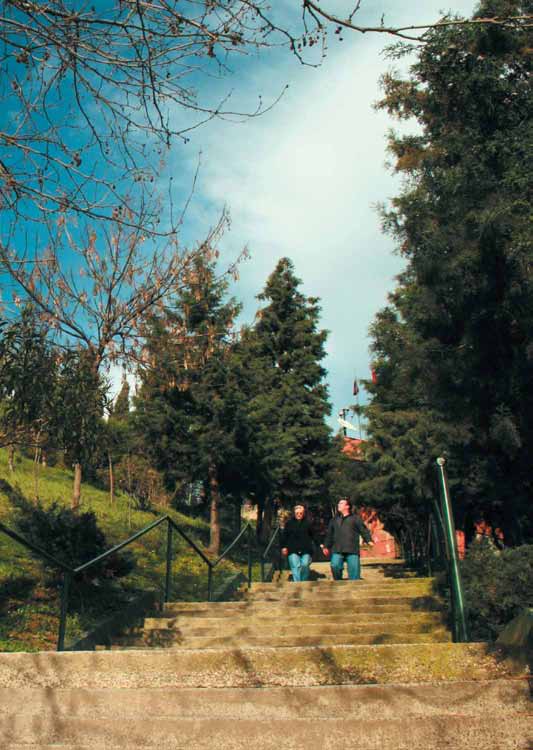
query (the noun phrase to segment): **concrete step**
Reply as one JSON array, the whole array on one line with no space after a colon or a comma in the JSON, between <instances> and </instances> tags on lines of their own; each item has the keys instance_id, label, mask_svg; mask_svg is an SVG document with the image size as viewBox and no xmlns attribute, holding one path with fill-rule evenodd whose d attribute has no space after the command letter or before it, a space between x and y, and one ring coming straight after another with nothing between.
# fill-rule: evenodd
<instances>
[{"instance_id":1,"label":"concrete step","mask_svg":"<svg viewBox=\"0 0 533 750\"><path fill-rule=\"evenodd\" d=\"M363 567L375 567L390 570L398 570L407 569L407 564L405 560L401 558L387 558L372 556L361 556L361 563ZM313 563L313 565L320 569L329 567L329 562L323 562Z\"/></svg>"},{"instance_id":2,"label":"concrete step","mask_svg":"<svg viewBox=\"0 0 533 750\"><path fill-rule=\"evenodd\" d=\"M353 581L339 581L326 584L314 584L308 585L308 582L288 582L284 585L274 585L270 588L259 588L243 589L242 594L253 597L269 596L332 597L344 598L354 596L374 596L379 595L383 596L412 595L431 595L437 592L434 582L376 583Z\"/></svg>"},{"instance_id":3,"label":"concrete step","mask_svg":"<svg viewBox=\"0 0 533 750\"><path fill-rule=\"evenodd\" d=\"M223 633L230 635L240 634L275 633L279 635L304 634L336 634L360 632L380 632L385 629L393 631L408 630L415 632L429 632L443 627L443 621L439 614L425 613L391 617L390 615L382 616L370 613L363 617L348 618L337 615L334 622L326 615L296 617L281 620L275 619L241 617L224 621ZM144 631L157 630L171 630L181 636L201 636L221 632L220 618L171 618L157 617L145 619ZM125 635L138 636L144 632L140 628Z\"/></svg>"},{"instance_id":4,"label":"concrete step","mask_svg":"<svg viewBox=\"0 0 533 750\"><path fill-rule=\"evenodd\" d=\"M405 596L362 596L351 599L341 600L330 598L277 601L242 600L229 602L176 602L164 604L163 612L164 616L176 616L182 614L186 614L190 616L205 616L207 611L213 617L242 614L256 615L267 612L271 612L277 616L283 617L292 611L302 610L308 613L331 613L337 611L341 608L349 619L351 613L364 612L378 609L382 612L409 611L437 611L443 609L443 604L438 598L430 596L419 596L415 597Z\"/></svg>"},{"instance_id":5,"label":"concrete step","mask_svg":"<svg viewBox=\"0 0 533 750\"><path fill-rule=\"evenodd\" d=\"M529 748L533 730L533 716L511 714L504 712L487 717L466 717L460 714L455 716L403 718L384 721L379 717L372 720L328 718L269 721L230 718L213 720L147 717L114 721L44 717L28 722L24 718L14 717L2 730L4 746L11 748L48 745L64 747L67 742L77 748L151 748L181 750L211 750L222 747L229 750L253 747L258 750L300 750L306 747L332 747L342 750L361 748L365 750L427 750L435 748L488 748L502 750L525 750Z\"/></svg>"},{"instance_id":6,"label":"concrete step","mask_svg":"<svg viewBox=\"0 0 533 750\"><path fill-rule=\"evenodd\" d=\"M448 683L383 685L343 685L339 686L205 689L200 690L187 688L55 689L52 704L50 690L46 688L0 688L0 702L6 723L14 716L30 719L52 713L55 718L131 719L142 715L164 718L200 718L223 719L237 715L240 719L271 720L333 717L367 720L377 717L386 720L402 717L461 715L467 716L488 715L506 710L523 713L531 712L532 705L527 679Z\"/></svg>"},{"instance_id":7,"label":"concrete step","mask_svg":"<svg viewBox=\"0 0 533 750\"><path fill-rule=\"evenodd\" d=\"M349 617L337 610L327 613L308 613L298 610L289 612L281 620L278 612L271 613L267 612L256 615L238 615L224 618L223 623L224 632L233 632L243 628L252 631L259 629L280 632L285 631L292 632L307 625L321 626L324 632L337 632L337 627L347 625L361 627L369 623L390 623L412 625L442 626L446 621L446 614L440 611L431 612L403 610L392 612L376 609L365 612L350 612ZM158 616L152 619L164 619L169 621L168 627L177 628L183 632L194 631L203 635L207 630L218 629L222 627L221 617L211 617L208 612L195 615L183 614L173 617L163 618ZM143 633L142 627L129 631L133 636Z\"/></svg>"},{"instance_id":8,"label":"concrete step","mask_svg":"<svg viewBox=\"0 0 533 750\"><path fill-rule=\"evenodd\" d=\"M485 644L434 643L366 646L351 646L267 648L223 648L203 650L185 649L157 649L138 651L0 653L0 687L84 688L209 687L308 686L313 685L419 683L441 681L483 680L527 675L527 668L504 659L502 652Z\"/></svg>"},{"instance_id":9,"label":"concrete step","mask_svg":"<svg viewBox=\"0 0 533 750\"><path fill-rule=\"evenodd\" d=\"M201 637L182 637L171 631L157 630L146 633L142 639L117 639L110 648L115 650L157 648L188 649L204 649L221 648L240 649L254 647L283 648L298 646L321 646L352 645L411 644L443 643L451 641L451 633L443 629L425 633L404 631L398 632L379 632L371 634L320 635L295 634L283 636L273 635L213 635Z\"/></svg>"},{"instance_id":10,"label":"concrete step","mask_svg":"<svg viewBox=\"0 0 533 750\"><path fill-rule=\"evenodd\" d=\"M296 582L288 580L282 580L274 582L252 582L250 589L251 592L259 591L285 589L342 589L346 590L352 587L361 588L381 586L386 588L418 586L424 586L433 587L436 583L435 579L426 577L389 579L376 577L368 578L366 577L356 581L352 581L345 579L338 581L320 579L301 582Z\"/></svg>"},{"instance_id":11,"label":"concrete step","mask_svg":"<svg viewBox=\"0 0 533 750\"><path fill-rule=\"evenodd\" d=\"M295 602L299 601L303 602L312 601L316 602L333 601L344 606L344 602L357 601L365 601L369 599L381 598L394 599L399 597L406 598L417 598L424 597L439 598L438 594L427 587L410 587L406 586L401 588L395 587L393 591L389 591L381 587L371 587L341 591L334 588L326 590L311 590L299 589L299 584L295 584L289 589L243 593L242 596L244 600L258 602L266 601Z\"/></svg>"}]
</instances>

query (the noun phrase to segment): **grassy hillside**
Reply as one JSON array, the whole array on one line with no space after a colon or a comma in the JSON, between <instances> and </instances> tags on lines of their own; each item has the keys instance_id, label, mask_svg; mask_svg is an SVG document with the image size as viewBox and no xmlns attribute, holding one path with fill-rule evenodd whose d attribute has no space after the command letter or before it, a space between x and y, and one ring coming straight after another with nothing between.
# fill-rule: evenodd
<instances>
[{"instance_id":1,"label":"grassy hillside","mask_svg":"<svg viewBox=\"0 0 533 750\"><path fill-rule=\"evenodd\" d=\"M45 585L41 564L29 555L25 548L0 533L0 650L42 650L56 648L59 601L57 588ZM71 595L73 610L68 617L67 644L121 607L128 598L148 589L162 590L164 582L166 546L166 525L162 525L128 547L135 559L135 569L127 576L117 580L99 590L99 582L86 586L74 585ZM208 526L203 520L190 518L167 508L153 508L151 512L137 510L131 498L118 492L114 505L110 504L108 493L88 484L82 486L82 511L93 511L110 547L127 538L162 515L169 513L180 527L202 547L208 542ZM172 599L206 599L207 576L206 564L175 533ZM73 480L72 472L56 467L39 467L38 496L44 506L54 502L69 507ZM0 450L0 477L32 501L35 495L35 483L33 462L17 455L14 473L9 471L6 450ZM16 512L5 492L0 488L0 522L14 529ZM238 569L236 563L224 561L216 570L214 585ZM82 564L86 560L72 560L73 565Z\"/></svg>"}]
</instances>

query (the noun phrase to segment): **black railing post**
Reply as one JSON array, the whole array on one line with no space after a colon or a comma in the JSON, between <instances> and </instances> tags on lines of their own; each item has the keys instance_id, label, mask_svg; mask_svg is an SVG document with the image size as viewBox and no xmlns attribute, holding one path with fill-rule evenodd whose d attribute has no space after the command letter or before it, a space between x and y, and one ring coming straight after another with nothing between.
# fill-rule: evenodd
<instances>
[{"instance_id":1,"label":"black railing post","mask_svg":"<svg viewBox=\"0 0 533 750\"><path fill-rule=\"evenodd\" d=\"M167 536L166 559L166 569L164 603L169 602L170 598L172 571L172 548L173 528L170 519L167 523Z\"/></svg>"},{"instance_id":2,"label":"black railing post","mask_svg":"<svg viewBox=\"0 0 533 750\"><path fill-rule=\"evenodd\" d=\"M211 564L208 564L208 584L207 601L209 602L211 601L212 593L212 572L213 568Z\"/></svg>"},{"instance_id":3,"label":"black railing post","mask_svg":"<svg viewBox=\"0 0 533 750\"><path fill-rule=\"evenodd\" d=\"M63 575L63 581L61 591L61 598L60 613L59 628L57 646L57 651L64 651L66 627L66 623L68 608L68 600L70 584L72 575L69 571L65 571Z\"/></svg>"},{"instance_id":4,"label":"black railing post","mask_svg":"<svg viewBox=\"0 0 533 750\"><path fill-rule=\"evenodd\" d=\"M251 588L252 578L252 552L251 535L253 533L249 525L247 550L248 566L248 588Z\"/></svg>"}]
</instances>

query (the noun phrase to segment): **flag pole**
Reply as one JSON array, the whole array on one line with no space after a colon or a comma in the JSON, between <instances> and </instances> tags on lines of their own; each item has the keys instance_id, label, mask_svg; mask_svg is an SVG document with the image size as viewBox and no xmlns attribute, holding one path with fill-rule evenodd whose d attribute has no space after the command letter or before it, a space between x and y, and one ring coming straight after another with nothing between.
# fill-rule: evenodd
<instances>
[{"instance_id":1,"label":"flag pole","mask_svg":"<svg viewBox=\"0 0 533 750\"><path fill-rule=\"evenodd\" d=\"M359 435L359 439L362 440L361 420L360 415L359 387L357 377L354 375L353 393L356 397L357 403L357 415Z\"/></svg>"}]
</instances>

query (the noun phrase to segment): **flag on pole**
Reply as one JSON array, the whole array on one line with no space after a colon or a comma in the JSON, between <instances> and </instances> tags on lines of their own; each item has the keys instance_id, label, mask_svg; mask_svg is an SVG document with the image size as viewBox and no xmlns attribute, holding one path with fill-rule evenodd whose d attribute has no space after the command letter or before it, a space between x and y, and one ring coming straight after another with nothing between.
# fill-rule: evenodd
<instances>
[{"instance_id":1,"label":"flag on pole","mask_svg":"<svg viewBox=\"0 0 533 750\"><path fill-rule=\"evenodd\" d=\"M356 378L354 378L353 387L353 395L356 396L359 392L359 388L358 383Z\"/></svg>"},{"instance_id":2,"label":"flag on pole","mask_svg":"<svg viewBox=\"0 0 533 750\"><path fill-rule=\"evenodd\" d=\"M371 372L371 379L373 384L376 384L377 382L377 377L376 372L372 367Z\"/></svg>"}]
</instances>

